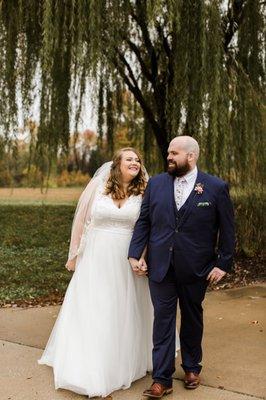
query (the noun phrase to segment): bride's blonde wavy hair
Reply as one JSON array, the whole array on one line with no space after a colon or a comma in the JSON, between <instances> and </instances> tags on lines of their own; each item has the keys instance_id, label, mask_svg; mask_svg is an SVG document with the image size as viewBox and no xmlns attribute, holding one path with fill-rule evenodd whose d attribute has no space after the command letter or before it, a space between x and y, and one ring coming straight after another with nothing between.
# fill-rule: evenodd
<instances>
[{"instance_id":1,"label":"bride's blonde wavy hair","mask_svg":"<svg viewBox=\"0 0 266 400\"><path fill-rule=\"evenodd\" d=\"M146 174L144 168L142 157L141 157L139 152L133 148L129 147L120 149L114 154L113 161L110 172L110 176L107 181L105 190L105 194L107 195L111 194L111 197L115 200L120 200L132 195L136 196L140 194L143 195L147 184ZM136 154L140 161L140 170L138 174L130 183L127 189L127 193L124 192L122 185L122 175L120 167L122 156L125 151L131 151Z\"/></svg>"}]
</instances>

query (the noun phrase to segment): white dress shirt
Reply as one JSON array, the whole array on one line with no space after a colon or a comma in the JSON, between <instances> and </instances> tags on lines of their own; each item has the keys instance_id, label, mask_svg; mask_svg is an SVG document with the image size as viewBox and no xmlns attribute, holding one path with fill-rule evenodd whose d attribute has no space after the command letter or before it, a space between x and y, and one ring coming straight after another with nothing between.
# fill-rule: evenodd
<instances>
[{"instance_id":1,"label":"white dress shirt","mask_svg":"<svg viewBox=\"0 0 266 400\"><path fill-rule=\"evenodd\" d=\"M175 200L178 211L186 201L189 196L195 185L198 171L197 166L195 166L195 168L187 173L187 174L181 177L176 177L174 181L174 188Z\"/></svg>"}]
</instances>

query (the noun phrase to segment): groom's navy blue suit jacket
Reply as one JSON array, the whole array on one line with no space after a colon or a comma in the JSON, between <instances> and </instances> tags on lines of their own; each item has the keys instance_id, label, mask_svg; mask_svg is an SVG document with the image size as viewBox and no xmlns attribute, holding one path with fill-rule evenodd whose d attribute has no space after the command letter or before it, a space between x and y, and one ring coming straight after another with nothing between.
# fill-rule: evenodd
<instances>
[{"instance_id":1,"label":"groom's navy blue suit jacket","mask_svg":"<svg viewBox=\"0 0 266 400\"><path fill-rule=\"evenodd\" d=\"M136 223L130 245L128 256L136 259L140 258L146 245L148 252L148 274L150 279L156 282L161 282L168 270L170 263L173 262L179 281L189 283L206 278L211 269L216 266L227 272L231 268L235 243L233 207L229 195L228 185L217 177L198 171L196 183L201 183L203 187L203 193L199 194L193 189L184 205L177 211L175 203L173 177L166 172L151 178L148 183L143 200L139 217Z\"/></svg>"}]
</instances>

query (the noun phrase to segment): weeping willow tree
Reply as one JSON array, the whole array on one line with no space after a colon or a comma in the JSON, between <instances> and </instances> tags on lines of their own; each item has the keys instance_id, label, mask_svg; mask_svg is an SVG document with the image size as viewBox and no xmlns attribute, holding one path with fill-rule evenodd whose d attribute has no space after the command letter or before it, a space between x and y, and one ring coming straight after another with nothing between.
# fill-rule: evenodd
<instances>
[{"instance_id":1,"label":"weeping willow tree","mask_svg":"<svg viewBox=\"0 0 266 400\"><path fill-rule=\"evenodd\" d=\"M125 109L124 103L125 93L130 93L130 125L131 137L136 121L138 133L140 121L142 125L142 146L149 164L155 163L159 158L166 159L168 143L171 138L180 134L192 135L199 141L202 148L202 167L240 185L260 180L263 169L262 147L265 124L265 28L264 22L265 1L259 0L50 0L0 0L0 86L1 90L0 103L1 128L7 144L16 130L20 103L25 120L31 115L37 97L40 103L40 121L34 160L43 171L50 167L59 150L67 153L70 131L70 117L74 112L77 125L81 115L84 96L89 83L94 87L94 105L97 110L99 142L107 140L109 154L113 151L116 140L116 133Z\"/></svg>"}]
</instances>

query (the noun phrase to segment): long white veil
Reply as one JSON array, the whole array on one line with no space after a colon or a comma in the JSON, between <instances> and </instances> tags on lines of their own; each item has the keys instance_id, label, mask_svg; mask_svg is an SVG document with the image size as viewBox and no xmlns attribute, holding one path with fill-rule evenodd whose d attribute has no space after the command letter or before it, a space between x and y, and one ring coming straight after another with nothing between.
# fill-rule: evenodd
<instances>
[{"instance_id":1,"label":"long white veil","mask_svg":"<svg viewBox=\"0 0 266 400\"><path fill-rule=\"evenodd\" d=\"M112 163L112 160L103 164L95 173L83 191L79 199L76 209L72 225L71 233L71 237L69 249L68 259L66 265L65 265L68 270L74 270L77 256L80 254L82 246L82 237L86 231L86 229L90 223L91 219L91 212L92 206L95 196L96 191L100 184L104 184L107 180L109 176Z\"/></svg>"},{"instance_id":2,"label":"long white veil","mask_svg":"<svg viewBox=\"0 0 266 400\"><path fill-rule=\"evenodd\" d=\"M109 177L111 168L113 162L110 161L103 164L95 173L90 181L86 187L83 191L79 199L75 213L72 226L71 235L68 258L66 265L65 265L68 270L75 270L76 261L78 256L82 253L84 246L85 234L91 220L91 215L92 205L99 185L104 185L107 181ZM145 177L148 182L149 176L144 166L142 166L145 176Z\"/></svg>"}]
</instances>

